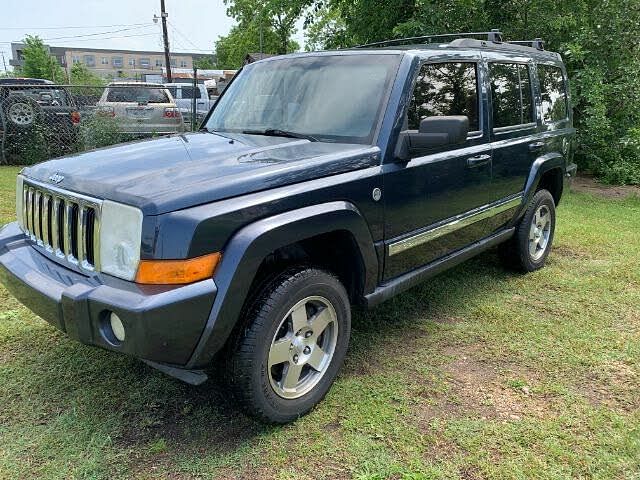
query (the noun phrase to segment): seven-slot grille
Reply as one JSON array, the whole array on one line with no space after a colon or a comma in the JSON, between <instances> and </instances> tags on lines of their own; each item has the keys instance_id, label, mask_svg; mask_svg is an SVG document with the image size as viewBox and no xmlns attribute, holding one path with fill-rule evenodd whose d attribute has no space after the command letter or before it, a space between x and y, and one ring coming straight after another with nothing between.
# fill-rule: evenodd
<instances>
[{"instance_id":1,"label":"seven-slot grille","mask_svg":"<svg viewBox=\"0 0 640 480\"><path fill-rule=\"evenodd\" d=\"M23 188L23 229L32 241L60 259L65 260L83 270L91 271L98 270L99 251L100 201L87 197L25 180Z\"/></svg>"}]
</instances>

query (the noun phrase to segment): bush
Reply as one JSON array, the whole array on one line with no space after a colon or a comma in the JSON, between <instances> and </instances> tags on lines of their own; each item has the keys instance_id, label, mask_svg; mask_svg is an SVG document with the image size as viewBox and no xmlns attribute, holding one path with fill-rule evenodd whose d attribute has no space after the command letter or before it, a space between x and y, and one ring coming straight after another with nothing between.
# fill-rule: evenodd
<instances>
[{"instance_id":1,"label":"bush","mask_svg":"<svg viewBox=\"0 0 640 480\"><path fill-rule=\"evenodd\" d=\"M126 134L122 132L116 119L102 115L93 115L81 123L79 141L81 150L86 150L104 147L124 142L128 139Z\"/></svg>"}]
</instances>

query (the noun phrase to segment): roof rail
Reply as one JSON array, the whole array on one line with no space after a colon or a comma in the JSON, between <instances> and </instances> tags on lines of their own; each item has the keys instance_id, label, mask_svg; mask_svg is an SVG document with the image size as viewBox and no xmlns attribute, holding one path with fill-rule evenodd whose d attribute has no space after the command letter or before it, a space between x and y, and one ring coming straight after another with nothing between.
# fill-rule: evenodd
<instances>
[{"instance_id":1,"label":"roof rail","mask_svg":"<svg viewBox=\"0 0 640 480\"><path fill-rule=\"evenodd\" d=\"M457 33L441 34L395 39L359 45L352 48L364 48L379 47L403 45L419 43L431 43L432 39L455 38L471 38L482 37L488 41L499 43L503 42L502 38L502 34L499 29L494 29L488 32L473 32Z\"/></svg>"},{"instance_id":2,"label":"roof rail","mask_svg":"<svg viewBox=\"0 0 640 480\"><path fill-rule=\"evenodd\" d=\"M545 50L544 43L544 41L540 38L535 38L534 40L516 41L510 41L506 42L506 43L530 47L535 48L538 50Z\"/></svg>"}]
</instances>

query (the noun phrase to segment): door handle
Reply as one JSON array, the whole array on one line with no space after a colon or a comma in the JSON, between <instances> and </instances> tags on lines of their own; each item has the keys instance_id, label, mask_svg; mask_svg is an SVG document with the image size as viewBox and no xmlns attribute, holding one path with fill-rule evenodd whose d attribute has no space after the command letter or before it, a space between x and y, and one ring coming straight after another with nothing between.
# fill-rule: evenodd
<instances>
[{"instance_id":1,"label":"door handle","mask_svg":"<svg viewBox=\"0 0 640 480\"><path fill-rule=\"evenodd\" d=\"M536 142L529 144L529 150L533 152L539 151L543 149L546 145L545 142L539 141L537 142Z\"/></svg>"},{"instance_id":2,"label":"door handle","mask_svg":"<svg viewBox=\"0 0 640 480\"><path fill-rule=\"evenodd\" d=\"M473 168L487 164L491 161L491 155L485 154L481 155L478 155L473 157L467 158L467 167L469 168Z\"/></svg>"}]
</instances>

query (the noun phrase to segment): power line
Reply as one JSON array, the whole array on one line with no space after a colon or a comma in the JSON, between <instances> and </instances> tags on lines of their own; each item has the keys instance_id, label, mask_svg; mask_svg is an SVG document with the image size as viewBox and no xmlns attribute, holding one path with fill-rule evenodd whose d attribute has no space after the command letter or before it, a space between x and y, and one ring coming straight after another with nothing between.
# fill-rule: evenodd
<instances>
[{"instance_id":1,"label":"power line","mask_svg":"<svg viewBox=\"0 0 640 480\"><path fill-rule=\"evenodd\" d=\"M126 27L141 26L149 24L147 23L139 23L135 24L115 24L111 25L83 26L71 26L49 27L0 27L0 30L55 30L78 29L84 29L105 28Z\"/></svg>"},{"instance_id":2,"label":"power line","mask_svg":"<svg viewBox=\"0 0 640 480\"><path fill-rule=\"evenodd\" d=\"M201 49L185 35L171 22L167 20L167 21L172 28L179 36L185 40L197 50L202 51L210 51L208 50Z\"/></svg>"},{"instance_id":3,"label":"power line","mask_svg":"<svg viewBox=\"0 0 640 480\"><path fill-rule=\"evenodd\" d=\"M43 41L47 41L67 39L71 39L87 37L91 37L103 35L107 34L118 33L126 31L137 30L145 28L153 27L153 24L146 24L146 27L136 27L126 28L115 30L100 32L90 34L86 34L70 36L56 37L42 39Z\"/></svg>"}]
</instances>

